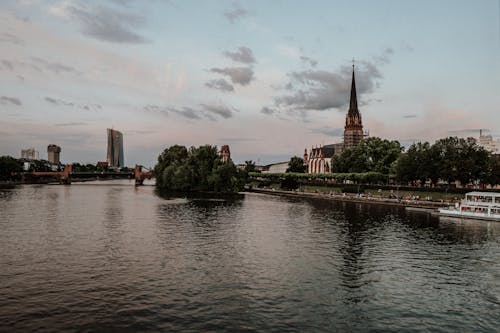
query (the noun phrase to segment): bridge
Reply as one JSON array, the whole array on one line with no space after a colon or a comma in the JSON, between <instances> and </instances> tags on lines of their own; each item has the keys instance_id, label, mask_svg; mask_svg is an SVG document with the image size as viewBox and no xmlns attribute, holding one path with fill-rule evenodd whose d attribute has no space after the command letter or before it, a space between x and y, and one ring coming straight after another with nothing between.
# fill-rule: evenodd
<instances>
[{"instance_id":1,"label":"bridge","mask_svg":"<svg viewBox=\"0 0 500 333\"><path fill-rule=\"evenodd\" d=\"M126 179L135 179L135 186L143 185L144 180L154 178L154 174L153 171L146 168L141 165L136 165L133 172L108 172L104 173L92 172L73 172L73 168L71 164L65 166L64 171L25 172L21 174L24 182L34 182L35 180L39 181L41 179L50 180L64 184L71 184L72 179L96 178ZM143 171L144 169L148 171Z\"/></svg>"}]
</instances>

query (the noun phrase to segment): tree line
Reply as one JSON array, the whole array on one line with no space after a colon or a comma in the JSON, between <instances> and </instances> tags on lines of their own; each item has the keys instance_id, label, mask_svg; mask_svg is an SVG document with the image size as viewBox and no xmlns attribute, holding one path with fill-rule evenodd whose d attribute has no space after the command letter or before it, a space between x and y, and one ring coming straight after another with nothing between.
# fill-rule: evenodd
<instances>
[{"instance_id":1,"label":"tree line","mask_svg":"<svg viewBox=\"0 0 500 333\"><path fill-rule=\"evenodd\" d=\"M483 148L479 146L474 138L467 138L449 137L438 140L433 144L426 142L413 143L405 152L403 146L397 141L392 141L375 137L371 137L362 141L358 146L345 150L340 154L333 157L331 161L331 176L336 179L345 179L350 176L354 181L368 178L383 179L392 179L402 183L417 185L422 185L429 181L436 185L440 180L449 184L459 180L462 185L476 182L494 185L500 184L500 157L489 153ZM288 172L293 172L297 173L306 172L302 158L295 156L290 159ZM377 176L366 177L370 173Z\"/></svg>"}]
</instances>

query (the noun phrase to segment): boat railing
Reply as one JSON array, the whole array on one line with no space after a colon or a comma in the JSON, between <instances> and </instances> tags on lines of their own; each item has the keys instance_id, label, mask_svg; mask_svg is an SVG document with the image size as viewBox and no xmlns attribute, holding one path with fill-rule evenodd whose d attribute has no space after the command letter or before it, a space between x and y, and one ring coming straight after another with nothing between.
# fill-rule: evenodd
<instances>
[{"instance_id":1,"label":"boat railing","mask_svg":"<svg viewBox=\"0 0 500 333\"><path fill-rule=\"evenodd\" d=\"M477 206L496 207L500 207L500 202L492 202L478 201L474 201L463 199L461 201L461 206Z\"/></svg>"}]
</instances>

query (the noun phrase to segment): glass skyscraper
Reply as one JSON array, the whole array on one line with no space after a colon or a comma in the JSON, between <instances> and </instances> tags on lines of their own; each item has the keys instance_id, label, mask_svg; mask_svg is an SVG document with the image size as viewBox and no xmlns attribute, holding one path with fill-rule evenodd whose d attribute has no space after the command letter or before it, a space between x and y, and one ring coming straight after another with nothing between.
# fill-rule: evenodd
<instances>
[{"instance_id":1,"label":"glass skyscraper","mask_svg":"<svg viewBox=\"0 0 500 333\"><path fill-rule=\"evenodd\" d=\"M107 160L108 166L113 167L124 167L123 137L122 133L113 129L107 129L108 142L107 147Z\"/></svg>"}]
</instances>

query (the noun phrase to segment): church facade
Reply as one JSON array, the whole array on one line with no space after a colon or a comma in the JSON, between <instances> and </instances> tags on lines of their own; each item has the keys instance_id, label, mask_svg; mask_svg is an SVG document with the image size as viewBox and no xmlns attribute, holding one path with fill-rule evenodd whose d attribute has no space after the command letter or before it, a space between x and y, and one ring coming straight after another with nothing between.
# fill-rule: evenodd
<instances>
[{"instance_id":1,"label":"church facade","mask_svg":"<svg viewBox=\"0 0 500 333\"><path fill-rule=\"evenodd\" d=\"M358 107L355 81L354 64L353 66L350 100L349 109L346 116L344 131L344 139L343 143L331 144L323 146L311 147L310 151L308 152L306 147L304 154L304 162L307 166L307 173L330 173L332 168L331 160L334 155L340 155L343 150L357 146L362 140L364 136L362 121Z\"/></svg>"}]
</instances>

